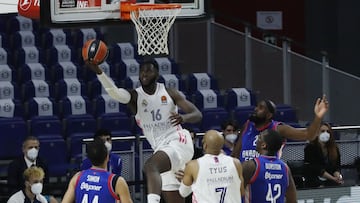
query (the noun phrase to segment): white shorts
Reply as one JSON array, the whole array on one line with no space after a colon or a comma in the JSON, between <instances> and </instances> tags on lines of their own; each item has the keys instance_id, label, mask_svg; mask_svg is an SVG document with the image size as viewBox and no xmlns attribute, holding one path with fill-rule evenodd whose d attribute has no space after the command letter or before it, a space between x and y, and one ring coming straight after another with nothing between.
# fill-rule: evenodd
<instances>
[{"instance_id":1,"label":"white shorts","mask_svg":"<svg viewBox=\"0 0 360 203\"><path fill-rule=\"evenodd\" d=\"M174 191L178 190L180 186L180 182L175 178L175 172L181 169L183 170L185 168L185 164L192 159L194 152L193 144L191 136L188 130L184 129L180 133L184 134L185 141L183 138L182 140L178 139L170 141L167 145L163 145L155 151L164 151L168 156L170 160L171 164L171 170L161 174L162 182L162 191Z\"/></svg>"}]
</instances>

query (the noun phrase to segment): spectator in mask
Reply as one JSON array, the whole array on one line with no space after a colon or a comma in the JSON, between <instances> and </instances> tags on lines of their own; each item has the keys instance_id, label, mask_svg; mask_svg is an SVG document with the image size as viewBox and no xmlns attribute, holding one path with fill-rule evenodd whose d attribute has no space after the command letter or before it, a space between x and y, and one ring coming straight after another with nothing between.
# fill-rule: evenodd
<instances>
[{"instance_id":1,"label":"spectator in mask","mask_svg":"<svg viewBox=\"0 0 360 203\"><path fill-rule=\"evenodd\" d=\"M47 171L48 168L43 159L41 159L38 155L40 147L40 143L37 137L29 136L24 141L22 147L23 156L19 157L11 162L8 167L8 177L7 181L9 190L9 196L20 190L24 189L24 179L23 175L24 171L32 166L37 166L42 168L45 173L44 180L45 184L48 182Z\"/></svg>"},{"instance_id":2,"label":"spectator in mask","mask_svg":"<svg viewBox=\"0 0 360 203\"><path fill-rule=\"evenodd\" d=\"M114 174L121 175L122 167L122 160L119 155L116 154L111 152L112 148L112 141L111 139L112 135L110 131L106 129L100 129L95 133L94 138L95 139L102 139L104 142L107 149L109 153L109 161L107 166L107 170L112 173ZM90 160L87 157L83 162L81 168L81 170L86 170L90 168L91 168L92 165Z\"/></svg>"},{"instance_id":3,"label":"spectator in mask","mask_svg":"<svg viewBox=\"0 0 360 203\"><path fill-rule=\"evenodd\" d=\"M235 120L228 120L223 123L222 123L221 127L225 142L223 147L222 149L223 153L227 155L231 155L232 152L236 141L238 137L238 126Z\"/></svg>"},{"instance_id":4,"label":"spectator in mask","mask_svg":"<svg viewBox=\"0 0 360 203\"><path fill-rule=\"evenodd\" d=\"M318 134L317 138L309 143L304 149L305 175L305 185L308 187L314 187L333 186L340 185L344 183L342 176L340 172L340 154L339 149L335 141L333 132L330 124L326 123L322 123Z\"/></svg>"},{"instance_id":5,"label":"spectator in mask","mask_svg":"<svg viewBox=\"0 0 360 203\"><path fill-rule=\"evenodd\" d=\"M57 203L58 201L52 196L45 196L41 194L43 190L43 182L45 174L43 169L39 167L35 166L34 166L27 168L22 175L23 175L24 179L24 183L23 183L25 187L14 194L10 197L7 203L25 203L29 202L34 203Z\"/></svg>"}]
</instances>

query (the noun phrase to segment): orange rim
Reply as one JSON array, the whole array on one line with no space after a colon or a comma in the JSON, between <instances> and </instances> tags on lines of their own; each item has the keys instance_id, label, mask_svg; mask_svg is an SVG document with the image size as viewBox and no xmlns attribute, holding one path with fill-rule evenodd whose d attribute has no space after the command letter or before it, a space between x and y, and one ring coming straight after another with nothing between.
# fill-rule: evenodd
<instances>
[{"instance_id":1,"label":"orange rim","mask_svg":"<svg viewBox=\"0 0 360 203\"><path fill-rule=\"evenodd\" d=\"M182 5L178 4L136 4L129 1L122 1L121 4L120 8L121 12L121 19L126 20L130 20L130 12L141 10L156 10L175 9L180 9Z\"/></svg>"}]
</instances>

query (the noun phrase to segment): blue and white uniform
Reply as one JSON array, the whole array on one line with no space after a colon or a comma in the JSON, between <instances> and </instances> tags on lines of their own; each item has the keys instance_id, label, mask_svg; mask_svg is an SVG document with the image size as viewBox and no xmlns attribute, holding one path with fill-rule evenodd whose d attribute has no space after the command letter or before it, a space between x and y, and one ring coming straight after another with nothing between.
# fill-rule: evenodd
<instances>
[{"instance_id":1,"label":"blue and white uniform","mask_svg":"<svg viewBox=\"0 0 360 203\"><path fill-rule=\"evenodd\" d=\"M285 203L285 198L286 192L289 185L289 180L288 169L283 161L274 156L264 156L262 155L254 159L256 165L256 169L254 174L250 180L246 188L245 199L245 203L252 203L250 202L259 203L265 202L276 203Z\"/></svg>"},{"instance_id":2,"label":"blue and white uniform","mask_svg":"<svg viewBox=\"0 0 360 203\"><path fill-rule=\"evenodd\" d=\"M241 138L242 140L242 148L239 159L241 163L242 162L253 159L260 156L256 149L256 144L259 134L263 131L269 129L273 130L277 130L278 125L279 125L283 124L281 122L273 121L273 120L268 124L262 128L258 129L255 127L255 123L248 120L245 124L245 126L243 130Z\"/></svg>"},{"instance_id":3,"label":"blue and white uniform","mask_svg":"<svg viewBox=\"0 0 360 203\"><path fill-rule=\"evenodd\" d=\"M115 177L118 177L114 174L110 173L105 170L92 168L87 170L82 171L78 177L75 185L76 189L75 190L75 202L78 203L106 202L109 203L113 202L115 203L121 198L116 195L114 190L114 186L112 186L117 184L116 183ZM115 181L114 185L113 182L113 181Z\"/></svg>"}]
</instances>

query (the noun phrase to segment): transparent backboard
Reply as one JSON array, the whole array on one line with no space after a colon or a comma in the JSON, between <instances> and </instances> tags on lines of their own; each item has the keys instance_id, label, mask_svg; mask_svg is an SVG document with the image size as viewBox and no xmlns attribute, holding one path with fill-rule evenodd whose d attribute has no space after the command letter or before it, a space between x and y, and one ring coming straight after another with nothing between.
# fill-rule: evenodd
<instances>
[{"instance_id":1,"label":"transparent backboard","mask_svg":"<svg viewBox=\"0 0 360 203\"><path fill-rule=\"evenodd\" d=\"M121 21L120 15L121 17L120 7L121 5L120 0L41 0L41 20L44 24L53 25L60 24L64 25L69 24L89 23L94 22L94 23L109 22L117 22ZM168 3L174 3L181 4L182 8L178 18L192 18L201 17L205 15L205 0L138 0L137 3L161 4Z\"/></svg>"}]
</instances>

